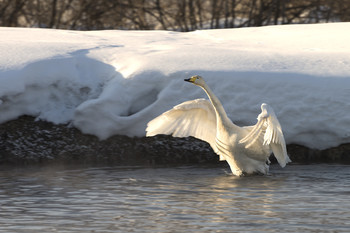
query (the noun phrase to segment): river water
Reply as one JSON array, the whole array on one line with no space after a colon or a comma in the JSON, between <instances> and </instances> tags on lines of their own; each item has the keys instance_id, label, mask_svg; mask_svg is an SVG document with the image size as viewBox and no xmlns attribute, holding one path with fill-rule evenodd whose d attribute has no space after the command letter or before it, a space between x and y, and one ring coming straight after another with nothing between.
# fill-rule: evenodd
<instances>
[{"instance_id":1,"label":"river water","mask_svg":"<svg viewBox=\"0 0 350 233\"><path fill-rule=\"evenodd\" d=\"M314 232L350 232L350 165L330 165L322 164L320 165L289 165L283 169L275 165L270 167L270 175L263 176L236 177L228 174L229 170L225 167L212 167L194 166L163 168L121 167L75 168L34 167L30 168L5 168L0 171L0 232L148 232Z\"/></svg>"}]
</instances>

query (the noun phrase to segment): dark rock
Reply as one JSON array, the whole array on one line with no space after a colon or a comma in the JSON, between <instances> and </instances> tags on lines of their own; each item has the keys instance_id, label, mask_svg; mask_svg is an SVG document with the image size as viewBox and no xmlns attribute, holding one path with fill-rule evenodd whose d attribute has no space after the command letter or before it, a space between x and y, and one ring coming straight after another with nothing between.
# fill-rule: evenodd
<instances>
[{"instance_id":1,"label":"dark rock","mask_svg":"<svg viewBox=\"0 0 350 233\"><path fill-rule=\"evenodd\" d=\"M350 164L350 143L346 143L348 144L343 144L336 147L330 148L323 150L312 149L299 145L292 144L287 146L288 154L290 154L293 162L306 163L343 163Z\"/></svg>"},{"instance_id":2,"label":"dark rock","mask_svg":"<svg viewBox=\"0 0 350 233\"><path fill-rule=\"evenodd\" d=\"M132 138L125 136L117 135L101 141L95 136L81 133L78 129L63 124L57 125L43 121L35 121L35 117L23 116L15 120L10 121L0 125L0 165L9 164L17 165L26 164L44 164L48 163L79 164L114 165L157 165L205 163L217 163L218 159L206 142L198 140L194 138L173 138L169 136L161 135L154 137Z\"/></svg>"},{"instance_id":3,"label":"dark rock","mask_svg":"<svg viewBox=\"0 0 350 233\"><path fill-rule=\"evenodd\" d=\"M43 121L36 121L35 118L28 116L23 116L15 120L10 121L0 125L0 165L52 164L112 165L140 165L145 166L174 165L208 163L213 164L219 163L218 157L212 150L208 144L204 142L191 137L185 138L174 138L170 136L160 135L153 137L132 138L125 136L117 135L101 141L95 136L83 134L77 129L66 124L57 125ZM314 163L323 162L350 163L350 143L325 150L319 150L311 149L298 145L288 145L288 152L293 162L300 163Z\"/></svg>"}]
</instances>

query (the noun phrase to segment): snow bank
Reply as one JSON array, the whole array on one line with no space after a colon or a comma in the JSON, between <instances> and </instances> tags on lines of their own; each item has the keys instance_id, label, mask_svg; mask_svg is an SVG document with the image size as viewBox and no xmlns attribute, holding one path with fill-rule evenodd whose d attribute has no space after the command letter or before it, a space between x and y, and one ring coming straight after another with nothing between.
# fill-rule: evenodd
<instances>
[{"instance_id":1,"label":"snow bank","mask_svg":"<svg viewBox=\"0 0 350 233\"><path fill-rule=\"evenodd\" d=\"M184 101L207 96L200 88L183 82L183 79L195 74L202 75L223 103L231 119L239 125L255 124L262 102L269 103L274 109L281 123L287 143L295 143L314 148L322 149L350 141L350 44L349 23L330 24L275 26L255 28L208 30L185 33L161 31L98 31L84 32L40 29L0 28L0 124L23 115L31 115L41 119L56 123L71 123L85 133L93 134L104 140L114 134L133 136L144 136L147 122L163 112Z\"/></svg>"}]
</instances>

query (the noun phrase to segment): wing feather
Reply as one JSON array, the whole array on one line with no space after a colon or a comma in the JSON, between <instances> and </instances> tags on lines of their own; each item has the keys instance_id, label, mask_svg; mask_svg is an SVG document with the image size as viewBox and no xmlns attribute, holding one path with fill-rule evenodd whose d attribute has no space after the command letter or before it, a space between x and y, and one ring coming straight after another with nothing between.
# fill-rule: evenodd
<instances>
[{"instance_id":1,"label":"wing feather","mask_svg":"<svg viewBox=\"0 0 350 233\"><path fill-rule=\"evenodd\" d=\"M251 130L244 138L240 140L240 143L245 143L250 142L244 147L248 148L254 143L255 143L258 138L259 140L259 138L263 131L262 129L264 121L260 120L257 123Z\"/></svg>"},{"instance_id":2,"label":"wing feather","mask_svg":"<svg viewBox=\"0 0 350 233\"><path fill-rule=\"evenodd\" d=\"M262 104L261 107L262 111L259 115L257 124L253 128L244 138L239 141L241 143L246 143L246 148L248 148L255 143L258 138L263 137L263 145L269 146L281 167L284 167L287 163L291 161L287 153L285 141L283 134L282 129L278 120L273 110L270 106L266 104Z\"/></svg>"},{"instance_id":3,"label":"wing feather","mask_svg":"<svg viewBox=\"0 0 350 233\"><path fill-rule=\"evenodd\" d=\"M187 101L176 106L170 110L164 113L152 120L147 124L146 132L146 136L153 136L158 134L162 134L171 135L175 137L186 137L191 136L207 142L208 142L213 149L215 153L218 153L218 148L217 150L215 141L216 135L216 116L215 111L210 101L203 99L197 99L195 100Z\"/></svg>"}]
</instances>

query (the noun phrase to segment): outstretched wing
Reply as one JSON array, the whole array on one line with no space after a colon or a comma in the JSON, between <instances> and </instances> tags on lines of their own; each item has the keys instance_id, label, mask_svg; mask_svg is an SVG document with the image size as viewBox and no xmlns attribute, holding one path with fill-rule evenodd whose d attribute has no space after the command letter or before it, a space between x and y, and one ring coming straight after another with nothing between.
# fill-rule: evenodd
<instances>
[{"instance_id":1,"label":"outstretched wing","mask_svg":"<svg viewBox=\"0 0 350 233\"><path fill-rule=\"evenodd\" d=\"M286 146L281 126L272 108L265 103L261 105L262 112L259 114L257 123L252 129L244 138L240 140L240 143L246 143L246 148L248 148L252 145L258 140L263 138L263 145L266 145L270 147L280 165L283 167L289 162L291 162L287 154Z\"/></svg>"},{"instance_id":2,"label":"outstretched wing","mask_svg":"<svg viewBox=\"0 0 350 233\"><path fill-rule=\"evenodd\" d=\"M216 142L215 144L216 132L216 116L215 111L210 101L203 99L197 99L195 100L187 101L176 106L170 110L164 113L152 120L147 124L146 132L146 136L153 136L158 134L162 134L171 135L175 137L186 137L191 136L207 142L208 142L215 152L217 153ZM220 157L221 161L223 159Z\"/></svg>"}]
</instances>

